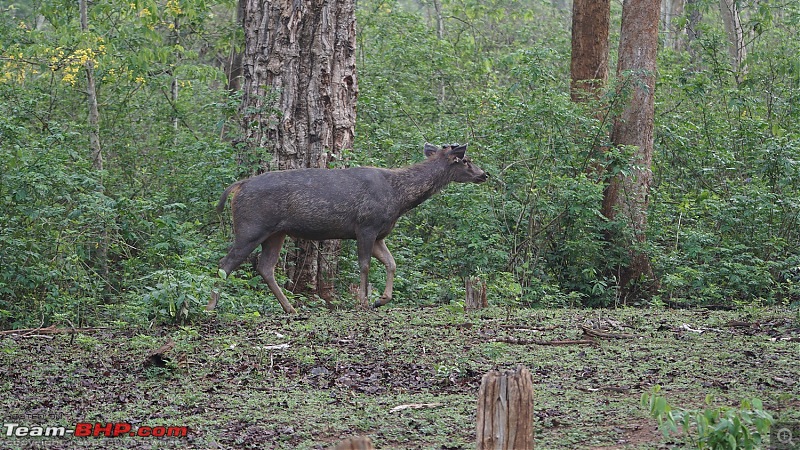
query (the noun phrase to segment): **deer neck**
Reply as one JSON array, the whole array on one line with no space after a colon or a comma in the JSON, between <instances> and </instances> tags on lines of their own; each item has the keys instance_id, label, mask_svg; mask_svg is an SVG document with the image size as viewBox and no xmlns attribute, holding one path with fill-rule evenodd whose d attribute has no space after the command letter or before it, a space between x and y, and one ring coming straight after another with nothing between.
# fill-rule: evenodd
<instances>
[{"instance_id":1,"label":"deer neck","mask_svg":"<svg viewBox=\"0 0 800 450\"><path fill-rule=\"evenodd\" d=\"M401 214L417 206L444 188L451 181L447 175L446 168L442 166L442 161L434 159L425 161L408 167L392 170L390 182L397 193L397 199L401 207Z\"/></svg>"}]
</instances>

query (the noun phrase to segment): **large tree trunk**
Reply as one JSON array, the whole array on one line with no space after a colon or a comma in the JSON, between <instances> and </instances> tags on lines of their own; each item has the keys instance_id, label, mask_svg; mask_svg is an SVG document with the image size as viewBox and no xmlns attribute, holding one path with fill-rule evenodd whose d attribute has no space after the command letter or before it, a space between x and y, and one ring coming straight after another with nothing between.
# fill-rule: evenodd
<instances>
[{"instance_id":1,"label":"large tree trunk","mask_svg":"<svg viewBox=\"0 0 800 450\"><path fill-rule=\"evenodd\" d=\"M598 98L602 89L606 83L608 75L610 7L610 0L574 0L573 4L572 27L571 82L571 96L573 101L580 101L586 98Z\"/></svg>"},{"instance_id":2,"label":"large tree trunk","mask_svg":"<svg viewBox=\"0 0 800 450\"><path fill-rule=\"evenodd\" d=\"M346 148L351 148L353 144L357 90L355 66L355 25L354 0L245 0L244 20L245 42L242 116L246 142L245 163L265 170L305 168L325 168ZM287 259L291 290L331 300L335 294L332 281L337 271L339 243L330 240L318 243L299 241L296 250L290 251Z\"/></svg>"},{"instance_id":3,"label":"large tree trunk","mask_svg":"<svg viewBox=\"0 0 800 450\"><path fill-rule=\"evenodd\" d=\"M627 242L630 259L627 267L621 267L619 283L624 297L636 292L641 280L654 281L649 258L641 249L640 245L646 241L647 211L649 203L649 191L652 178L651 167L652 163L654 122L654 96L659 17L659 0L626 0L623 7L617 76L629 92L625 108L615 120L612 128L611 141L614 146L633 146L633 170L627 175L620 175L611 179L605 189L602 212L608 219L615 219L619 213L630 229L632 240Z\"/></svg>"}]
</instances>

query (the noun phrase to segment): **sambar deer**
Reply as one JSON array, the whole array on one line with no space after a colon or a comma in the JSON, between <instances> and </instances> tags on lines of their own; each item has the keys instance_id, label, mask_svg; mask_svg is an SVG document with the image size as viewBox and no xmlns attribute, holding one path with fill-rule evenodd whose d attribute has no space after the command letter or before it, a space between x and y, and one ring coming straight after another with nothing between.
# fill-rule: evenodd
<instances>
[{"instance_id":1,"label":"sambar deer","mask_svg":"<svg viewBox=\"0 0 800 450\"><path fill-rule=\"evenodd\" d=\"M263 247L256 268L287 314L296 312L275 280L274 271L285 236L309 240L356 239L360 271L359 304L366 307L368 300L368 276L371 257L375 257L386 266L386 283L384 292L374 306L384 305L391 300L396 264L384 241L402 215L423 202L452 182L481 183L487 180L488 174L474 164L466 154L466 145L447 145L442 148L426 143L424 149L425 161L403 168L391 169L368 167L337 169L300 169L269 172L234 183L224 191L216 209L221 213L228 197L232 196L231 205L233 220L234 242L226 256L220 262L219 268L228 275L238 267L258 245ZM215 291L206 309L214 309L219 293Z\"/></svg>"}]
</instances>

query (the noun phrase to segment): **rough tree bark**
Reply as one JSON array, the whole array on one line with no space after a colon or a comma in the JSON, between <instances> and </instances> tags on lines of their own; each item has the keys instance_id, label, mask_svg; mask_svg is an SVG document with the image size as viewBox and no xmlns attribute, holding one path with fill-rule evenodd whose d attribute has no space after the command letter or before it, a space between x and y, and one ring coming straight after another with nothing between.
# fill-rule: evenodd
<instances>
[{"instance_id":1,"label":"rough tree bark","mask_svg":"<svg viewBox=\"0 0 800 450\"><path fill-rule=\"evenodd\" d=\"M637 245L646 241L647 213L652 175L651 171L653 147L654 115L654 93L659 20L659 0L626 0L623 7L617 74L621 84L629 88L630 94L623 110L614 122L611 135L612 146L634 146L633 159L634 170L625 176L620 175L611 179L605 189L602 214L613 221L620 213L630 229L633 242L628 242L629 263L619 271L619 285L624 299L638 291L639 284L634 282L644 279L655 282L649 258Z\"/></svg>"},{"instance_id":2,"label":"rough tree bark","mask_svg":"<svg viewBox=\"0 0 800 450\"><path fill-rule=\"evenodd\" d=\"M464 307L465 311L472 311L482 309L488 307L487 293L486 290L487 289L486 282L477 277L469 276L465 278L465 302Z\"/></svg>"},{"instance_id":3,"label":"rough tree bark","mask_svg":"<svg viewBox=\"0 0 800 450\"><path fill-rule=\"evenodd\" d=\"M533 450L534 446L533 413L533 397L534 393L531 374L528 369L519 365L516 369L502 374L498 371L493 370L484 375L478 394L476 441L478 450Z\"/></svg>"},{"instance_id":4,"label":"rough tree bark","mask_svg":"<svg viewBox=\"0 0 800 450\"><path fill-rule=\"evenodd\" d=\"M245 50L243 60L243 96L242 113L245 136L245 163L258 166L260 171L302 168L325 168L346 148L351 148L353 144L357 90L355 63L355 0L245 0L244 13ZM336 272L340 245L338 241L298 241L296 250L290 251L287 257L290 290L330 300L334 297L333 279Z\"/></svg>"},{"instance_id":5,"label":"rough tree bark","mask_svg":"<svg viewBox=\"0 0 800 450\"><path fill-rule=\"evenodd\" d=\"M606 85L608 74L610 6L610 0L574 0L573 4L572 27L571 82L571 96L573 101L581 101L587 98L598 98L602 89Z\"/></svg>"}]
</instances>

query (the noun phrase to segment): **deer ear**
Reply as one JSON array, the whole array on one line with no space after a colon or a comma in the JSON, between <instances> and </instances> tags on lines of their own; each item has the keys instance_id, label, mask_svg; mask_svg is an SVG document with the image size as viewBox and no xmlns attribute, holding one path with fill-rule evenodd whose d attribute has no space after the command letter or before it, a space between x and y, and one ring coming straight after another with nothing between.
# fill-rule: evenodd
<instances>
[{"instance_id":1,"label":"deer ear","mask_svg":"<svg viewBox=\"0 0 800 450\"><path fill-rule=\"evenodd\" d=\"M434 145L429 143L425 143L424 148L424 154L426 157L430 157L438 153L439 149L438 147Z\"/></svg>"},{"instance_id":2,"label":"deer ear","mask_svg":"<svg viewBox=\"0 0 800 450\"><path fill-rule=\"evenodd\" d=\"M460 146L456 144L455 145L454 144L450 150L449 149L448 155L454 156L462 160L465 156L466 151L467 147L467 144L461 145Z\"/></svg>"}]
</instances>

